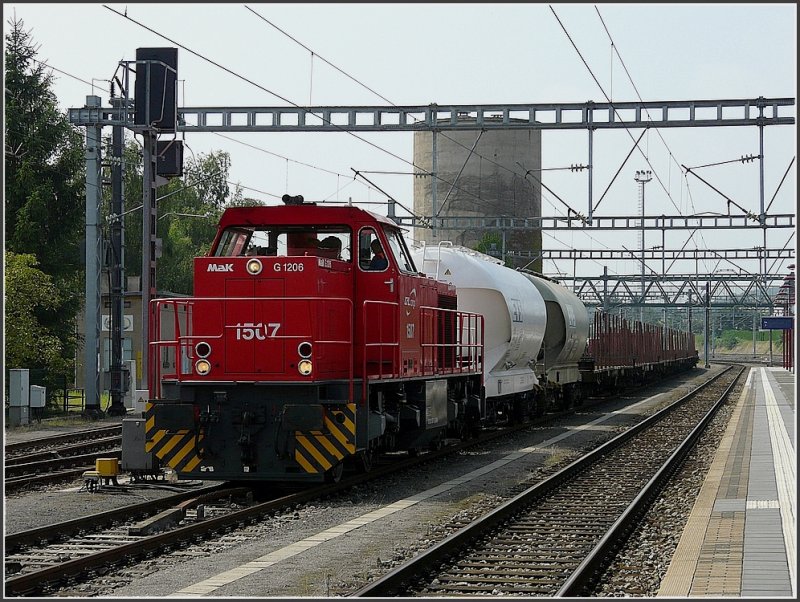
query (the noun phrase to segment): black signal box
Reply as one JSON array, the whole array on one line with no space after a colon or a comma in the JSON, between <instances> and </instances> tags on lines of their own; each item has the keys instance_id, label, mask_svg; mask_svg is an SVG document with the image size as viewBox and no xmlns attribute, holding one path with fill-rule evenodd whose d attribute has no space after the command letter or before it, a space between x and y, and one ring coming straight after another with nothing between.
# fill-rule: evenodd
<instances>
[{"instance_id":1,"label":"black signal box","mask_svg":"<svg viewBox=\"0 0 800 602\"><path fill-rule=\"evenodd\" d=\"M165 48L136 48L135 107L135 126L151 126L162 132L175 132L177 120L177 97L176 93L177 75L177 48L163 47Z\"/></svg>"},{"instance_id":2,"label":"black signal box","mask_svg":"<svg viewBox=\"0 0 800 602\"><path fill-rule=\"evenodd\" d=\"M179 177L183 175L183 142L180 140L159 140L157 143L157 152L156 171L157 175L165 177Z\"/></svg>"}]
</instances>

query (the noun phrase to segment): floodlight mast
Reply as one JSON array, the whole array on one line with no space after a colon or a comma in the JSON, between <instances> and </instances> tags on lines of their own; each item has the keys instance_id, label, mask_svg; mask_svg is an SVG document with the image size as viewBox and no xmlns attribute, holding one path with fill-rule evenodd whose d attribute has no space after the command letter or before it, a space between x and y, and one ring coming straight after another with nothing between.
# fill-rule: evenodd
<instances>
[{"instance_id":1,"label":"floodlight mast","mask_svg":"<svg viewBox=\"0 0 800 602\"><path fill-rule=\"evenodd\" d=\"M652 172L649 170L637 170L635 173L635 180L639 185L639 196L641 215L641 228L640 239L641 261L641 302L644 306L646 292L645 277L646 266L645 259L645 184L652 179ZM643 306L640 309L640 321L643 321Z\"/></svg>"}]
</instances>

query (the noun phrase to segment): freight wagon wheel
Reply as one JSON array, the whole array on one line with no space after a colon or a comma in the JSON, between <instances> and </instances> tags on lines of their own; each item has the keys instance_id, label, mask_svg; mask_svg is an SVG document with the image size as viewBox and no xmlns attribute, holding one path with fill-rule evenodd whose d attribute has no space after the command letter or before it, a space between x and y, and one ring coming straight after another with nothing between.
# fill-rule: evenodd
<instances>
[{"instance_id":1,"label":"freight wagon wheel","mask_svg":"<svg viewBox=\"0 0 800 602\"><path fill-rule=\"evenodd\" d=\"M434 439L429 443L428 448L429 450L434 452L440 450L444 445L444 430Z\"/></svg>"},{"instance_id":2,"label":"freight wagon wheel","mask_svg":"<svg viewBox=\"0 0 800 602\"><path fill-rule=\"evenodd\" d=\"M344 464L340 462L325 472L325 481L329 483L338 483L342 476L344 468Z\"/></svg>"}]
</instances>

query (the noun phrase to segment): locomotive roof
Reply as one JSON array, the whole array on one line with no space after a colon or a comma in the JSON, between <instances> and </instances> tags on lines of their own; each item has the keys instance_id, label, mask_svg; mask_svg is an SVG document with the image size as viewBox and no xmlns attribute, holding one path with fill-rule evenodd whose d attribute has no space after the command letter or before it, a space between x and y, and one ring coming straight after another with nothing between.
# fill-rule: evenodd
<instances>
[{"instance_id":1,"label":"locomotive roof","mask_svg":"<svg viewBox=\"0 0 800 602\"><path fill-rule=\"evenodd\" d=\"M316 224L340 224L377 222L394 227L398 227L394 221L384 216L353 206L322 206L309 203L298 205L289 205L238 207L229 208L224 211L220 219L219 226L223 228L233 226L279 225Z\"/></svg>"}]
</instances>

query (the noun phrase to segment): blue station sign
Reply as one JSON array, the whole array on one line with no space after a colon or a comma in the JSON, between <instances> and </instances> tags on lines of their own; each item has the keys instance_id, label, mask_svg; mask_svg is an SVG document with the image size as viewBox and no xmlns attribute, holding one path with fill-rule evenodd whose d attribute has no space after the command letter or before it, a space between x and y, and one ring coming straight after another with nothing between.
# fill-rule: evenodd
<instances>
[{"instance_id":1,"label":"blue station sign","mask_svg":"<svg viewBox=\"0 0 800 602\"><path fill-rule=\"evenodd\" d=\"M792 316L769 316L761 318L761 330L788 330L793 329L793 322L794 320Z\"/></svg>"}]
</instances>

